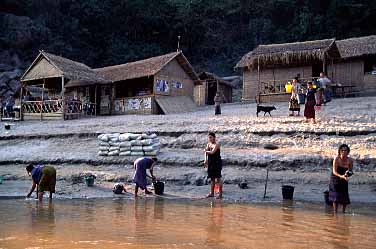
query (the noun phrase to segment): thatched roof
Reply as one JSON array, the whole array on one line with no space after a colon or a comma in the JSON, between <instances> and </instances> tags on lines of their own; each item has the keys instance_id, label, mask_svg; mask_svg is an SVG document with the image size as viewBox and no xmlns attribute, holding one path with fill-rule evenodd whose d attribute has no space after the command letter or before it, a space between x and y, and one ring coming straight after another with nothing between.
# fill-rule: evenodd
<instances>
[{"instance_id":1,"label":"thatched roof","mask_svg":"<svg viewBox=\"0 0 376 249\"><path fill-rule=\"evenodd\" d=\"M115 82L144 77L152 76L156 74L166 65L172 60L176 59L177 61L185 71L191 78L195 83L199 83L199 78L191 65L183 54L182 52L174 52L168 54L128 63L101 68L94 69L95 71L100 73L108 80Z\"/></svg>"},{"instance_id":2,"label":"thatched roof","mask_svg":"<svg viewBox=\"0 0 376 249\"><path fill-rule=\"evenodd\" d=\"M199 76L200 80L211 81L218 81L218 83L224 85L234 88L234 84L233 86L229 81L227 81L217 75L213 73L207 72L202 72L198 74L200 75Z\"/></svg>"},{"instance_id":3,"label":"thatched roof","mask_svg":"<svg viewBox=\"0 0 376 249\"><path fill-rule=\"evenodd\" d=\"M280 44L259 45L252 51L243 56L239 62L237 63L236 68L252 67L256 67L259 60L260 65L277 64L282 64L287 65L295 63L304 63L312 61L323 60L324 56L329 56L333 58L339 57L338 50L335 43L335 39L327 39L321 40L289 43Z\"/></svg>"},{"instance_id":4,"label":"thatched roof","mask_svg":"<svg viewBox=\"0 0 376 249\"><path fill-rule=\"evenodd\" d=\"M25 77L30 70L35 66L36 66L41 59L44 58L53 66L60 72L56 77L64 76L64 78L71 81L80 82L89 82L92 84L98 83L101 84L109 82L105 78L86 65L66 58L42 51L41 50L39 54L31 65L26 71L21 78L21 81L25 79Z\"/></svg>"},{"instance_id":5,"label":"thatched roof","mask_svg":"<svg viewBox=\"0 0 376 249\"><path fill-rule=\"evenodd\" d=\"M368 55L375 55L376 53L376 35L371 35L373 36L360 37L352 38L341 40L336 41L337 46L341 56L341 58L345 59L349 58L360 57Z\"/></svg>"}]
</instances>

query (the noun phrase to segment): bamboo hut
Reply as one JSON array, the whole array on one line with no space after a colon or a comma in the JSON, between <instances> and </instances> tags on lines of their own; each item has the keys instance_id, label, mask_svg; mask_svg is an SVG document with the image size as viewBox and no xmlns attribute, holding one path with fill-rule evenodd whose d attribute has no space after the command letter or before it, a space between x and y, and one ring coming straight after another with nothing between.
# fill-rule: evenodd
<instances>
[{"instance_id":1,"label":"bamboo hut","mask_svg":"<svg viewBox=\"0 0 376 249\"><path fill-rule=\"evenodd\" d=\"M47 91L47 97L44 93L38 98L33 98L33 95L25 95L25 93L21 93L24 97L22 103L22 113L23 119L56 119L77 118L82 114L83 108L83 104L79 96L69 93L66 89L66 85L82 82L88 82L92 87L96 88L96 86L109 83L105 78L84 64L61 57L41 50L36 58L20 79L25 89L31 86L42 88L41 92ZM95 106L96 104L94 99L96 95L94 93L92 101L93 109L92 114L95 114L96 110Z\"/></svg>"},{"instance_id":2,"label":"bamboo hut","mask_svg":"<svg viewBox=\"0 0 376 249\"><path fill-rule=\"evenodd\" d=\"M326 71L327 67L334 59L339 58L339 53L334 39L326 39L312 41L264 45L259 45L252 51L243 56L237 64L235 68L243 70L243 86L242 101L253 101L258 97L260 102L277 101L286 101L290 95L285 93L285 84L299 74L302 80L312 80L312 78L317 77L321 71Z\"/></svg>"},{"instance_id":3,"label":"bamboo hut","mask_svg":"<svg viewBox=\"0 0 376 249\"><path fill-rule=\"evenodd\" d=\"M213 73L207 72L202 72L198 75L200 79L203 84L201 85L197 85L194 90L195 100L196 104L200 106L207 105L214 105L214 97L218 91L220 95L223 103L231 103L232 101L233 90L234 86L228 81L227 81Z\"/></svg>"},{"instance_id":4,"label":"bamboo hut","mask_svg":"<svg viewBox=\"0 0 376 249\"><path fill-rule=\"evenodd\" d=\"M340 55L340 59L335 60L334 65L328 65L328 75L332 78L334 82L343 86L351 86L358 90L366 93L376 90L376 35L371 35L373 36L359 37L341 40L337 40L336 42Z\"/></svg>"},{"instance_id":5,"label":"bamboo hut","mask_svg":"<svg viewBox=\"0 0 376 249\"><path fill-rule=\"evenodd\" d=\"M180 51L138 61L118 65L95 69L95 71L111 82L111 88L109 91L108 102L111 103L110 114L157 114L180 113L194 110L196 106L193 100L194 86L201 83L198 76L189 62L182 52Z\"/></svg>"}]
</instances>

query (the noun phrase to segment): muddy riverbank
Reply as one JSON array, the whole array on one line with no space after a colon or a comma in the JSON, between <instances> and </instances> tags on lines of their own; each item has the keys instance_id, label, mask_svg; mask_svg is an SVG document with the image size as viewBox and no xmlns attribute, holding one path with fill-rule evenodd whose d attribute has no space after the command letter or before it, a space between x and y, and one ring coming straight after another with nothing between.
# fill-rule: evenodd
<instances>
[{"instance_id":1,"label":"muddy riverbank","mask_svg":"<svg viewBox=\"0 0 376 249\"><path fill-rule=\"evenodd\" d=\"M155 115L147 116L137 115L102 117L87 119L44 122L35 121L14 123L9 132L0 127L0 174L5 180L0 187L0 197L20 197L26 193L30 183L24 169L25 165L29 163L51 164L58 169L58 198L79 198L112 197L111 187L117 182L125 182L132 192L131 180L133 172L132 163L136 158L132 157L102 157L97 155L98 147L97 135L104 132L138 132L155 131L159 136L162 147L156 174L161 180L165 181L168 194L180 198L200 198L207 193L208 187L203 166L202 148L206 145L206 132L213 131L218 132L218 139L222 146L222 156L224 164L223 177L225 184L225 199L235 201L253 201L262 200L266 169L270 169L270 180L267 194L273 202L281 199L280 188L282 184L291 184L296 186L295 197L302 200L315 201L322 201L322 192L327 189L332 160L336 155L338 146L343 143L349 144L351 148L351 155L354 159L354 175L350 181L350 191L354 202L376 202L375 192L376 180L376 118L374 112L376 108L376 96L367 98L335 99L318 114L318 124L313 125L302 123L302 117L288 117L286 103L276 103L277 111L273 112L273 117L256 117L254 112L255 104L240 104L224 105L222 116L214 117L212 108L203 108L194 113L159 116ZM97 185L93 188L87 188L84 184L73 180L86 172L91 172L97 175ZM236 185L243 181L247 181L250 189L242 190ZM275 145L277 150L266 150L265 145Z\"/></svg>"}]
</instances>

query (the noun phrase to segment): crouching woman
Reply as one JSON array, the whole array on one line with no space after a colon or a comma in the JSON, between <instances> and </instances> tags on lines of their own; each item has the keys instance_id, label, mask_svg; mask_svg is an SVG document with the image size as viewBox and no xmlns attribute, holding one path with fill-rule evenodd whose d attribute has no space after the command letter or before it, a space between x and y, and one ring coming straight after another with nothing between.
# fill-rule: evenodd
<instances>
[{"instance_id":1,"label":"crouching woman","mask_svg":"<svg viewBox=\"0 0 376 249\"><path fill-rule=\"evenodd\" d=\"M52 194L55 193L56 179L56 171L54 167L50 166L38 165L35 168L33 164L29 164L26 168L26 170L29 176L31 176L33 181L31 189L27 196L29 198L34 191L37 186L37 196L40 202L41 200L42 202L44 192L49 190L49 198L52 199Z\"/></svg>"}]
</instances>

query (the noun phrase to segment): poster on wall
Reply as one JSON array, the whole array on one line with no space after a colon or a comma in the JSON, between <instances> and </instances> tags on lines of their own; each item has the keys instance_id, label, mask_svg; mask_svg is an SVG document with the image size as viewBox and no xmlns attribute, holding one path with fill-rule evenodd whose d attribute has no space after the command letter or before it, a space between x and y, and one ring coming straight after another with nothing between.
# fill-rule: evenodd
<instances>
[{"instance_id":1,"label":"poster on wall","mask_svg":"<svg viewBox=\"0 0 376 249\"><path fill-rule=\"evenodd\" d=\"M169 89L168 82L167 80L161 80L157 79L156 82L156 91L160 93L169 93Z\"/></svg>"},{"instance_id":2,"label":"poster on wall","mask_svg":"<svg viewBox=\"0 0 376 249\"><path fill-rule=\"evenodd\" d=\"M181 89L183 88L183 83L182 83L178 81L173 80L172 83L172 85L174 88Z\"/></svg>"},{"instance_id":3,"label":"poster on wall","mask_svg":"<svg viewBox=\"0 0 376 249\"><path fill-rule=\"evenodd\" d=\"M151 109L151 98L128 98L130 99L126 99L126 110L134 110L147 109Z\"/></svg>"}]
</instances>

